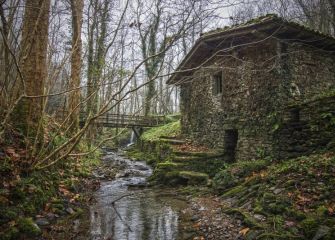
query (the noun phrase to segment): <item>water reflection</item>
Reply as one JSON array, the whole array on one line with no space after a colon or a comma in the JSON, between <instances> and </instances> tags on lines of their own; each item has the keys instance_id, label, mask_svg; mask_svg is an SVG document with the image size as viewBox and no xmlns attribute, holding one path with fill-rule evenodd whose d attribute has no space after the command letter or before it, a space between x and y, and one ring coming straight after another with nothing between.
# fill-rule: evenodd
<instances>
[{"instance_id":1,"label":"water reflection","mask_svg":"<svg viewBox=\"0 0 335 240\"><path fill-rule=\"evenodd\" d=\"M119 164L122 162L126 164L125 172L128 172L127 177L121 177L117 180L102 183L100 190L96 194L97 203L91 207L90 215L91 221L91 239L96 240L108 239L111 240L157 240L168 240L177 239L178 231L178 210L186 204L182 201L174 198L151 189L129 189L129 186L141 185L145 182L145 178L151 174L151 169L147 167L144 163L133 162L116 155L109 156ZM115 199L121 199L114 203Z\"/></svg>"}]
</instances>

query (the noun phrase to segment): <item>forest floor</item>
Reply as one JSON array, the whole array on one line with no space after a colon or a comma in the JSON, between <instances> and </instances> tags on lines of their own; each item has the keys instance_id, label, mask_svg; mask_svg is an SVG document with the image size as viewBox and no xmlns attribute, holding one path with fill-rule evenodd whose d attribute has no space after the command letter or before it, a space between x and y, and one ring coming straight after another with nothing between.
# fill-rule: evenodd
<instances>
[{"instance_id":1,"label":"forest floor","mask_svg":"<svg viewBox=\"0 0 335 240\"><path fill-rule=\"evenodd\" d=\"M100 155L100 151L79 157L70 157L54 165L44 169L35 169L29 168L31 159L26 159L27 151L23 138L20 133L13 130L6 133L6 142L2 142L0 146L0 240L37 239L53 239L49 233L62 232L62 228L54 224L64 221L71 221L71 225L75 224L74 220L85 214L87 203L89 203L91 197L91 193L99 187L99 182L97 178L92 175L93 169L97 169L101 166ZM45 138L48 142L48 147L57 147L68 139L60 133L54 138L54 132L51 126L45 134ZM76 147L75 152L87 152L89 147L83 142Z\"/></svg>"},{"instance_id":2,"label":"forest floor","mask_svg":"<svg viewBox=\"0 0 335 240\"><path fill-rule=\"evenodd\" d=\"M228 239L311 239L316 240L320 239L329 240L335 239L335 153L333 149L328 149L311 155L283 161L272 161L268 159L262 159L250 162L239 162L228 164L217 170L216 176L210 176L209 185L174 186L177 193L187 199L188 205L181 213L181 230L186 239L201 240ZM21 239L87 239L89 228L89 206L94 200L93 193L99 188L101 179L113 180L119 170L101 161L91 161L100 158L73 159L49 169L28 174L15 167L20 160L21 153L25 149L15 145L15 138L12 145L3 146L0 150L0 156L5 160L0 162L1 183L0 196L0 240ZM163 166L173 166L171 156L166 155L167 143L165 139L159 149L157 144L154 149L163 151L156 155L150 154L147 159L145 154L137 152L137 157L150 161L154 169L160 164L157 159L164 161L159 154L163 152L167 162ZM192 152L191 160L194 164L194 152L209 150L190 144L175 146L178 151ZM191 216L190 221L183 222L183 215ZM152 131L150 137L156 137ZM172 131L174 136L177 131ZM184 157L178 159L184 161ZM178 176L173 173L172 177ZM165 136L167 132L162 131ZM161 185L155 187L165 187Z\"/></svg>"},{"instance_id":3,"label":"forest floor","mask_svg":"<svg viewBox=\"0 0 335 240\"><path fill-rule=\"evenodd\" d=\"M192 225L188 227L190 232L194 230L194 239L296 239L331 240L335 239L335 151L332 142L326 147L308 155L290 159L275 161L269 158L247 161L238 161L234 163L220 165L224 160L220 157L218 162L213 158L211 149L195 145L179 136L178 125L174 123L148 131L141 139L140 149L130 152L130 156L139 159L146 160L155 167L152 182L180 187L181 191L185 182L192 185L185 188L185 193L189 195L189 206L186 210L192 215ZM184 171L195 171L193 175L184 176ZM204 187L204 174L208 176L209 180ZM195 182L193 178L198 178L201 182ZM203 186L199 187L199 183Z\"/></svg>"},{"instance_id":4,"label":"forest floor","mask_svg":"<svg viewBox=\"0 0 335 240\"><path fill-rule=\"evenodd\" d=\"M200 189L194 188L192 198L190 198L190 206L187 210L195 217L193 227L197 233L197 239L304 239L321 239L328 240L335 239L335 192L333 187L335 179L335 152L327 151L281 162L271 163L257 162L252 165L237 163L229 166L214 178L212 187Z\"/></svg>"},{"instance_id":5,"label":"forest floor","mask_svg":"<svg viewBox=\"0 0 335 240\"><path fill-rule=\"evenodd\" d=\"M222 211L222 208L226 207L228 204L219 197L212 194L202 194L202 196L196 197L189 197L188 206L187 208L183 210L183 214L186 214L192 216L191 219L192 224L186 227L182 227L182 231L186 231L193 232L192 238L189 239L198 240L230 240L243 239L243 232L245 228L241 220L230 216L226 214Z\"/></svg>"}]
</instances>

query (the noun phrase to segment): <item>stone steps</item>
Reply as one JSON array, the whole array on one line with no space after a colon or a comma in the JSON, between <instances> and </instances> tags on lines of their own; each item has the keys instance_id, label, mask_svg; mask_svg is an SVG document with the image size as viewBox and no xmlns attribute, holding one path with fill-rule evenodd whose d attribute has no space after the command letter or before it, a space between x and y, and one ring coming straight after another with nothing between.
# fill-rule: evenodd
<instances>
[{"instance_id":1,"label":"stone steps","mask_svg":"<svg viewBox=\"0 0 335 240\"><path fill-rule=\"evenodd\" d=\"M166 163L161 163L157 164L157 166L154 172L155 177L159 179L162 182L169 185L206 185L208 182L209 178L208 174L196 171L186 170L182 164L171 162L164 162Z\"/></svg>"},{"instance_id":2,"label":"stone steps","mask_svg":"<svg viewBox=\"0 0 335 240\"><path fill-rule=\"evenodd\" d=\"M185 141L171 138L162 138L161 136L160 141L161 142L162 142L173 145L181 145L185 143Z\"/></svg>"},{"instance_id":3,"label":"stone steps","mask_svg":"<svg viewBox=\"0 0 335 240\"><path fill-rule=\"evenodd\" d=\"M174 155L178 157L191 157L208 158L219 157L223 155L223 152L221 151L203 152L195 152L177 151L173 151Z\"/></svg>"}]
</instances>

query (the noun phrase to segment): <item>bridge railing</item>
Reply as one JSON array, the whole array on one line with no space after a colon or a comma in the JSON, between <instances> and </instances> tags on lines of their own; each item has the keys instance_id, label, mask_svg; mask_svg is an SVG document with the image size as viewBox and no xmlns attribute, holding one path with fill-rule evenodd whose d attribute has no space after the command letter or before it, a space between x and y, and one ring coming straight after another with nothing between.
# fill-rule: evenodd
<instances>
[{"instance_id":1,"label":"bridge railing","mask_svg":"<svg viewBox=\"0 0 335 240\"><path fill-rule=\"evenodd\" d=\"M166 118L162 115L153 116L149 116L133 115L123 114L105 113L94 120L94 123L105 126L110 127L125 127L129 125L130 127L133 126L149 126L147 127L159 125L165 123ZM61 111L56 114L56 118L60 119L65 119L68 114L67 112ZM81 111L80 116L80 122L83 123L86 121L86 113Z\"/></svg>"},{"instance_id":2,"label":"bridge railing","mask_svg":"<svg viewBox=\"0 0 335 240\"><path fill-rule=\"evenodd\" d=\"M126 115L122 114L118 115L119 114L106 113L106 114L99 116L95 121L95 123L99 124L112 125L121 125L123 126L128 125L149 126L153 126L161 124L165 122L165 117L163 116L148 116L130 115Z\"/></svg>"}]
</instances>

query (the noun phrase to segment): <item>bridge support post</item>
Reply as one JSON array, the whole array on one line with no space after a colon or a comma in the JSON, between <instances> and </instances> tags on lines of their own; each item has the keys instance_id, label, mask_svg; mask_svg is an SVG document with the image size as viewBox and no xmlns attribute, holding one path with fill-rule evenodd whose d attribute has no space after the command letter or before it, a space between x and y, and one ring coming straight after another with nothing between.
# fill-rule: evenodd
<instances>
[{"instance_id":1,"label":"bridge support post","mask_svg":"<svg viewBox=\"0 0 335 240\"><path fill-rule=\"evenodd\" d=\"M142 127L138 127L134 126L133 128L132 126L132 129L136 137L136 139L139 139L143 132L143 128Z\"/></svg>"}]
</instances>

